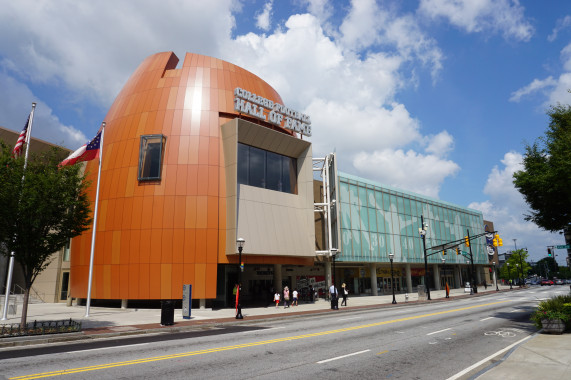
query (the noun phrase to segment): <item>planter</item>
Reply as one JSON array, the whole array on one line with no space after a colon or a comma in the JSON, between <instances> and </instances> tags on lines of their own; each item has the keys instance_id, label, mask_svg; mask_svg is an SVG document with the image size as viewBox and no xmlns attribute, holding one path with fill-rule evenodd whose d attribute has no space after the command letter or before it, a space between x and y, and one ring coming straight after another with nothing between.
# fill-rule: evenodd
<instances>
[{"instance_id":1,"label":"planter","mask_svg":"<svg viewBox=\"0 0 571 380\"><path fill-rule=\"evenodd\" d=\"M553 334L562 334L565 329L565 323L560 319L544 319L542 320L541 320L543 331L544 333Z\"/></svg>"}]
</instances>

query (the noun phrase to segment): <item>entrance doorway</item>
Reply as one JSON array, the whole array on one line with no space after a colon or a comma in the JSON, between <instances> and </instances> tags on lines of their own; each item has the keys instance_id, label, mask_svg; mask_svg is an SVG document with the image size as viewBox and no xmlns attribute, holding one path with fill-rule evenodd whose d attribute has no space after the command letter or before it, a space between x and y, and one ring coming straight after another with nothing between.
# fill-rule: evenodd
<instances>
[{"instance_id":1,"label":"entrance doorway","mask_svg":"<svg viewBox=\"0 0 571 380\"><path fill-rule=\"evenodd\" d=\"M377 279L378 285L378 290L380 294L392 294L392 289L391 285L393 278L391 277L381 277ZM394 280L395 293L400 292L402 284L401 283L401 278L399 277L395 277Z\"/></svg>"}]
</instances>

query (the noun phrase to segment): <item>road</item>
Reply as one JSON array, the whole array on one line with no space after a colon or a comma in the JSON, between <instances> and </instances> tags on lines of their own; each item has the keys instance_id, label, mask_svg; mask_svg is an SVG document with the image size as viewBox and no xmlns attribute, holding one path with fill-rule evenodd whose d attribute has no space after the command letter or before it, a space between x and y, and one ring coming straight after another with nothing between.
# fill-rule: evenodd
<instances>
[{"instance_id":1,"label":"road","mask_svg":"<svg viewBox=\"0 0 571 380\"><path fill-rule=\"evenodd\" d=\"M447 379L536 332L529 320L529 315L538 302L566 290L556 287L535 287L516 292L491 293L484 296L414 305L400 305L370 310L342 310L324 315L254 321L228 326L217 326L192 332L108 339L87 343L71 343L20 349L0 349L0 374L6 378L30 379L62 376L75 379L189 379L346 379L351 378L374 379Z\"/></svg>"}]
</instances>

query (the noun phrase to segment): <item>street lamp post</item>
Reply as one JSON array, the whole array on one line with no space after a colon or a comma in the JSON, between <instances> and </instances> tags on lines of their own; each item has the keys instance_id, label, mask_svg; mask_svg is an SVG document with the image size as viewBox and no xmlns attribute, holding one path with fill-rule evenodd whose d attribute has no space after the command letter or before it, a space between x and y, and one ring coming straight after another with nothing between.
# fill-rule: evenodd
<instances>
[{"instance_id":1,"label":"street lamp post","mask_svg":"<svg viewBox=\"0 0 571 380\"><path fill-rule=\"evenodd\" d=\"M499 291L498 284L498 278L496 270L496 265L495 260L493 263L492 261L494 274L496 289L496 291Z\"/></svg>"},{"instance_id":2,"label":"street lamp post","mask_svg":"<svg viewBox=\"0 0 571 380\"><path fill-rule=\"evenodd\" d=\"M395 297L394 275L393 268L393 263L394 253L389 253L389 256L391 268L391 281L392 293L393 297L392 304L397 304Z\"/></svg>"},{"instance_id":3,"label":"street lamp post","mask_svg":"<svg viewBox=\"0 0 571 380\"><path fill-rule=\"evenodd\" d=\"M444 298L449 298L449 288L447 282L446 269L445 265L446 259L444 258L440 259L442 260L444 275L445 281L445 285L446 297Z\"/></svg>"},{"instance_id":4,"label":"street lamp post","mask_svg":"<svg viewBox=\"0 0 571 380\"><path fill-rule=\"evenodd\" d=\"M510 290L512 290L513 289L512 284L511 273L510 264L509 262L507 263L506 264L508 268L508 275L510 286Z\"/></svg>"},{"instance_id":5,"label":"street lamp post","mask_svg":"<svg viewBox=\"0 0 571 380\"><path fill-rule=\"evenodd\" d=\"M519 265L518 263L514 264L516 265L516 274L518 277L518 284L520 288L521 286L521 279L519 277Z\"/></svg>"},{"instance_id":6,"label":"street lamp post","mask_svg":"<svg viewBox=\"0 0 571 380\"><path fill-rule=\"evenodd\" d=\"M524 281L525 277L523 270L524 268L523 264L522 255L523 251L525 250L527 253L527 248L522 248L522 253L521 252L519 256L520 260L519 259L520 263L521 273L521 278L520 287L524 285Z\"/></svg>"},{"instance_id":7,"label":"street lamp post","mask_svg":"<svg viewBox=\"0 0 571 380\"><path fill-rule=\"evenodd\" d=\"M428 281L429 281L428 272L427 260L426 245L426 232L428 228L428 225L424 223L423 216L422 214L421 216L421 227L419 228L419 232L422 237L423 247L424 256L425 268L425 273L424 280L427 292L427 299L431 301L430 293L430 289Z\"/></svg>"},{"instance_id":8,"label":"street lamp post","mask_svg":"<svg viewBox=\"0 0 571 380\"><path fill-rule=\"evenodd\" d=\"M241 304L240 300L241 296L242 278L242 274L243 268L241 258L243 248L245 244L245 239L241 238L238 238L236 242L237 242L237 245L239 253L238 270L239 268L239 278L237 290L237 313L235 318L238 319L243 319L243 316L241 310Z\"/></svg>"}]
</instances>

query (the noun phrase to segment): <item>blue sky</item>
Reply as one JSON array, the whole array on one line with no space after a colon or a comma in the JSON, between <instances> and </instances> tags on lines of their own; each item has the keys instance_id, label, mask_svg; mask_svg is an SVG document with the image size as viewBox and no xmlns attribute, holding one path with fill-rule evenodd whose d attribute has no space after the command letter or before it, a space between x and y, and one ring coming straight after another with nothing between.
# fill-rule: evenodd
<instances>
[{"instance_id":1,"label":"blue sky","mask_svg":"<svg viewBox=\"0 0 571 380\"><path fill-rule=\"evenodd\" d=\"M503 251L513 248L513 238L519 248L527 247L535 261L546 255L546 245L565 244L562 235L546 233L522 219L527 207L511 183L512 173L520 168L524 142L532 142L544 132L548 122L546 111L551 103L571 103L571 7L570 1L498 0L436 0L402 1L252 0L186 1L117 0L112 2L0 0L0 126L20 131L33 101L38 102L33 136L74 149L93 137L119 90L144 57L160 51L174 51L182 61L185 52L194 52L227 60L259 75L278 91L287 105L311 115L315 157L336 150L342 171L482 211L485 218L494 221L506 245ZM558 261L563 263L564 251L558 250Z\"/></svg>"}]
</instances>

